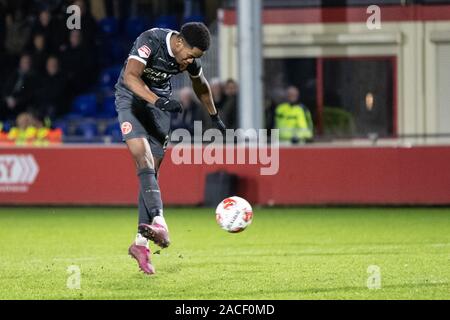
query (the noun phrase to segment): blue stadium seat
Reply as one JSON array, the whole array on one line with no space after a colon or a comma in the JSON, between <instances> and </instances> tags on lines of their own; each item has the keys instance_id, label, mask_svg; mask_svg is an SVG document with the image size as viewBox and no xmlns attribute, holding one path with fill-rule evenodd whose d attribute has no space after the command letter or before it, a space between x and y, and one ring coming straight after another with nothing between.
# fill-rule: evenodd
<instances>
[{"instance_id":1,"label":"blue stadium seat","mask_svg":"<svg viewBox=\"0 0 450 320\"><path fill-rule=\"evenodd\" d=\"M113 89L119 77L122 67L122 65L119 65L107 68L102 71L100 76L99 83L101 89Z\"/></svg>"},{"instance_id":2,"label":"blue stadium seat","mask_svg":"<svg viewBox=\"0 0 450 320\"><path fill-rule=\"evenodd\" d=\"M14 128L14 124L13 121L9 121L7 120L2 122L2 129L4 132L8 132L13 126Z\"/></svg>"},{"instance_id":3,"label":"blue stadium seat","mask_svg":"<svg viewBox=\"0 0 450 320\"><path fill-rule=\"evenodd\" d=\"M113 36L117 34L118 32L118 22L116 18L112 17L107 17L102 19L101 19L99 23L100 28L104 36Z\"/></svg>"},{"instance_id":4,"label":"blue stadium seat","mask_svg":"<svg viewBox=\"0 0 450 320\"><path fill-rule=\"evenodd\" d=\"M75 116L88 117L93 116L96 114L97 108L97 98L95 94L84 94L86 95L81 95L75 98L75 99L72 104L72 109L71 116Z\"/></svg>"},{"instance_id":5,"label":"blue stadium seat","mask_svg":"<svg viewBox=\"0 0 450 320\"><path fill-rule=\"evenodd\" d=\"M58 128L62 130L64 135L67 136L69 132L69 125L68 121L67 121L63 119L57 119L59 120L55 120L52 125L53 125L54 128Z\"/></svg>"},{"instance_id":6,"label":"blue stadium seat","mask_svg":"<svg viewBox=\"0 0 450 320\"><path fill-rule=\"evenodd\" d=\"M150 23L147 17L132 17L128 19L127 19L125 23L125 28L127 37L131 40L133 41L143 32L150 28Z\"/></svg>"},{"instance_id":7,"label":"blue stadium seat","mask_svg":"<svg viewBox=\"0 0 450 320\"><path fill-rule=\"evenodd\" d=\"M113 39L102 39L97 42L96 49L97 61L101 67L109 67L112 65L119 64L124 62L131 47L131 43L122 41L120 38L115 38Z\"/></svg>"},{"instance_id":8,"label":"blue stadium seat","mask_svg":"<svg viewBox=\"0 0 450 320\"><path fill-rule=\"evenodd\" d=\"M165 28L177 30L179 26L177 20L176 16L172 15L162 15L164 16L160 16L155 22L155 26L161 28Z\"/></svg>"},{"instance_id":9,"label":"blue stadium seat","mask_svg":"<svg viewBox=\"0 0 450 320\"><path fill-rule=\"evenodd\" d=\"M80 136L87 142L94 140L97 136L98 135L98 131L97 124L93 121L83 121L76 126L75 133L76 135Z\"/></svg>"},{"instance_id":10,"label":"blue stadium seat","mask_svg":"<svg viewBox=\"0 0 450 320\"><path fill-rule=\"evenodd\" d=\"M127 57L129 49L131 48L131 44L129 45L125 45L120 41L112 41L110 46L109 47L109 54L111 55L113 64L122 63L124 62Z\"/></svg>"},{"instance_id":11,"label":"blue stadium seat","mask_svg":"<svg viewBox=\"0 0 450 320\"><path fill-rule=\"evenodd\" d=\"M117 114L115 106L115 96L109 96L105 98L103 104L103 110L102 108L103 113L107 114L114 117L118 115Z\"/></svg>"},{"instance_id":12,"label":"blue stadium seat","mask_svg":"<svg viewBox=\"0 0 450 320\"><path fill-rule=\"evenodd\" d=\"M113 95L109 95L111 96L106 96L103 100L102 107L100 113L98 113L97 118L113 118L117 117L117 113L115 109L115 96Z\"/></svg>"},{"instance_id":13,"label":"blue stadium seat","mask_svg":"<svg viewBox=\"0 0 450 320\"><path fill-rule=\"evenodd\" d=\"M118 122L116 122L107 126L105 130L105 135L107 135L111 136L112 140L112 142L122 142L122 136L120 126Z\"/></svg>"}]
</instances>

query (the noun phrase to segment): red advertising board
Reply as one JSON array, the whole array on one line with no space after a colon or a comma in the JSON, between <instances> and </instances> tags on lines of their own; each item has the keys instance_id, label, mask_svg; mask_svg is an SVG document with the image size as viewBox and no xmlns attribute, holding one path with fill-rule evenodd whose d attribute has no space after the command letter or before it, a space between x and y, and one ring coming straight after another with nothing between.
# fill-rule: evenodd
<instances>
[{"instance_id":1,"label":"red advertising board","mask_svg":"<svg viewBox=\"0 0 450 320\"><path fill-rule=\"evenodd\" d=\"M163 163L159 180L165 205L195 205L203 202L206 175L217 170L222 170L239 175L238 195L245 197L253 204L270 205L362 204L450 204L450 147L431 147L393 148L388 147L346 148L322 148L318 147L284 148L279 149L279 168L275 175L261 175L261 169L265 166L260 164L176 164L171 157L173 149L169 149ZM42 148L1 148L0 153L0 204L83 205L135 205L137 201L138 182L133 162L124 146L93 146L69 146Z\"/></svg>"}]
</instances>

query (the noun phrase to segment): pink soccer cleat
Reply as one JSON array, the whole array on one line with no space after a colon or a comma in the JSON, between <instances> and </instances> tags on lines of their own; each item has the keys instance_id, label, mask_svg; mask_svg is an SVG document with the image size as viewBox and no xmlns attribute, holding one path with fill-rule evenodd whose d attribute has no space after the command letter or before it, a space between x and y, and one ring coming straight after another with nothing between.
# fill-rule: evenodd
<instances>
[{"instance_id":1,"label":"pink soccer cleat","mask_svg":"<svg viewBox=\"0 0 450 320\"><path fill-rule=\"evenodd\" d=\"M154 242L154 243L162 248L167 248L170 244L169 236L167 230L164 226L157 224L150 225L146 224L140 224L138 228L140 234L146 238Z\"/></svg>"},{"instance_id":2,"label":"pink soccer cleat","mask_svg":"<svg viewBox=\"0 0 450 320\"><path fill-rule=\"evenodd\" d=\"M133 243L129 248L128 253L129 251L129 255L136 259L138 263L140 269L146 274L155 274L155 269L151 263L150 257L151 253L149 249L145 246L140 246Z\"/></svg>"}]
</instances>

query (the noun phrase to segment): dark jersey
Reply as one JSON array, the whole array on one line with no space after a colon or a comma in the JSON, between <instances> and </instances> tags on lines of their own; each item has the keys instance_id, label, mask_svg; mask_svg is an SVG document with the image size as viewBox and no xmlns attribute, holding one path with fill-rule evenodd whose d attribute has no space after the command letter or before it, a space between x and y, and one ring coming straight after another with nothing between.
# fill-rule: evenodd
<instances>
[{"instance_id":1,"label":"dark jersey","mask_svg":"<svg viewBox=\"0 0 450 320\"><path fill-rule=\"evenodd\" d=\"M181 73L180 67L173 55L170 45L170 39L171 35L178 32L169 29L153 28L142 33L136 40L122 69L118 80L115 86L116 90L123 94L130 95L134 95L132 91L128 89L124 83L123 75L128 60L133 59L137 60L146 65L141 78L153 93L161 97L169 97L172 93L170 78L174 75ZM191 77L196 77L200 76L202 71L200 61L196 58L194 62L187 67L186 71L188 71Z\"/></svg>"}]
</instances>

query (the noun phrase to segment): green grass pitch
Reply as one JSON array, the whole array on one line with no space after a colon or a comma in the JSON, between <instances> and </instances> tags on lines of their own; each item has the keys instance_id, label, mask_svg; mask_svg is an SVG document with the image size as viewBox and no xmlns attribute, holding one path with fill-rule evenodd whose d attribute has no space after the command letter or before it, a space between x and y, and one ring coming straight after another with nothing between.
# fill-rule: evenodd
<instances>
[{"instance_id":1,"label":"green grass pitch","mask_svg":"<svg viewBox=\"0 0 450 320\"><path fill-rule=\"evenodd\" d=\"M171 233L172 246L152 256L157 275L147 276L139 272L136 262L127 255L127 249L135 236L137 217L136 208L0 208L0 299L277 299L450 299L450 209L446 208L255 208L253 224L241 234L228 234L216 225L213 209L183 208L167 208L165 213ZM81 269L81 289L69 289L66 284L71 275L67 270L73 264ZM371 282L370 265L379 267L379 282ZM367 283L379 284L380 288L368 288ZM159 249L151 245L152 252Z\"/></svg>"}]
</instances>

